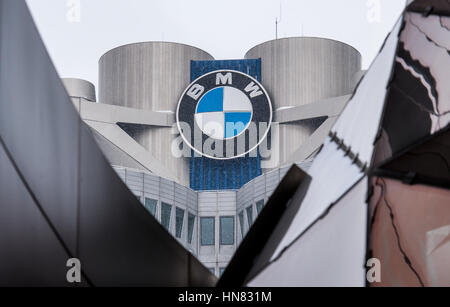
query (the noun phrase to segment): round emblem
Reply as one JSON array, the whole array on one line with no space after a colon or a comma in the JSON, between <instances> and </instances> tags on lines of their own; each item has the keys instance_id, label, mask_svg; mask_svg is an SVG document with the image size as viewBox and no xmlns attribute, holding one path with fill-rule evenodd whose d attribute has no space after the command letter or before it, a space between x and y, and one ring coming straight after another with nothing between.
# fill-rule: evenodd
<instances>
[{"instance_id":1,"label":"round emblem","mask_svg":"<svg viewBox=\"0 0 450 307\"><path fill-rule=\"evenodd\" d=\"M201 76L190 84L183 93L179 101L176 113L176 117L178 129L185 143L197 153L204 156L215 159L230 159L243 156L255 150L268 134L272 119L272 108L270 99L266 91L260 83L252 77L241 72L230 70L217 70Z\"/></svg>"}]
</instances>

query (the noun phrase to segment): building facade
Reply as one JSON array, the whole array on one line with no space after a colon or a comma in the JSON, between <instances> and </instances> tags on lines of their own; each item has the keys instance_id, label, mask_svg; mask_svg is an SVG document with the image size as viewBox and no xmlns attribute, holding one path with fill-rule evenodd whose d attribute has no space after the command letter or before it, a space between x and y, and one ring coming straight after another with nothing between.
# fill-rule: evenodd
<instances>
[{"instance_id":1,"label":"building facade","mask_svg":"<svg viewBox=\"0 0 450 307\"><path fill-rule=\"evenodd\" d=\"M66 89L85 123L90 127L95 139L110 163L122 179L146 208L175 238L210 270L219 276L229 262L241 240L292 163L299 164L302 169L307 169L364 72L361 69L361 57L358 51L349 45L333 40L317 38L286 38L267 42L250 49L242 60L215 61L211 55L197 48L177 43L149 42L126 45L108 51L100 58L99 102L95 102L95 88L85 80L63 79ZM250 165L246 157L223 161L173 155L174 139L180 136L176 126L177 105L183 92L190 82L210 72L222 69L243 72L261 83L270 98L273 118L269 138L270 155L260 156L260 148L255 160ZM214 179L223 181L225 175L231 184L213 184ZM241 173L230 170L240 164Z\"/></svg>"}]
</instances>

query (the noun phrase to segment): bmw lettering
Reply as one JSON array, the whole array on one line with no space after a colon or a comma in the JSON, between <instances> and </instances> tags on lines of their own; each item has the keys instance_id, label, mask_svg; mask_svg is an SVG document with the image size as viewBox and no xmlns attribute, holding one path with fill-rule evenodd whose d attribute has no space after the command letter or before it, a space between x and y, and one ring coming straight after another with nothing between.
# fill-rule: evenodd
<instances>
[{"instance_id":1,"label":"bmw lettering","mask_svg":"<svg viewBox=\"0 0 450 307\"><path fill-rule=\"evenodd\" d=\"M259 145L266 137L270 129L272 118L272 108L270 99L266 91L258 81L251 76L238 71L228 70L218 70L206 74L193 81L182 94L178 104L176 115L178 130L184 141L196 154L215 159L230 159L243 156L247 154L256 154L256 150Z\"/></svg>"}]
</instances>

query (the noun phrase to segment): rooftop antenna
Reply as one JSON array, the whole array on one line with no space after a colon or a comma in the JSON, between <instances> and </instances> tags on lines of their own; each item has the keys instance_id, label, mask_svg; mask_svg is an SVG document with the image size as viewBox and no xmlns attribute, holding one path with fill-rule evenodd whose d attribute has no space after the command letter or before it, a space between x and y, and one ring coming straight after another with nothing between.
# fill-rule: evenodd
<instances>
[{"instance_id":1,"label":"rooftop antenna","mask_svg":"<svg viewBox=\"0 0 450 307\"><path fill-rule=\"evenodd\" d=\"M282 0L280 0L279 13L279 17L276 17L275 24L276 39L278 39L278 24L281 23L282 12L281 1Z\"/></svg>"}]
</instances>

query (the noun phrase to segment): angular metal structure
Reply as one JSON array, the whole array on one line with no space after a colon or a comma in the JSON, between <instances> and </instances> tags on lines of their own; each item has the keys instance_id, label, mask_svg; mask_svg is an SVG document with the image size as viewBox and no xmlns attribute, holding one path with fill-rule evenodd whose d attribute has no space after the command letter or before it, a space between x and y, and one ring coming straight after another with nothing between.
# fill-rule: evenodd
<instances>
[{"instance_id":1,"label":"angular metal structure","mask_svg":"<svg viewBox=\"0 0 450 307\"><path fill-rule=\"evenodd\" d=\"M450 69L450 3L444 0L418 0L409 4L385 42L380 52L355 91L343 112L332 129L323 147L308 172L312 179L307 188L301 185L288 204L301 207L264 267L253 274L244 272L243 284L251 286L366 286L450 286L450 211L448 206L450 199L450 88L448 84ZM239 272L227 271L220 283L225 283L228 277ZM373 258L379 259L379 271L373 269Z\"/></svg>"},{"instance_id":2,"label":"angular metal structure","mask_svg":"<svg viewBox=\"0 0 450 307\"><path fill-rule=\"evenodd\" d=\"M88 128L80 118L49 58L24 1L10 0L0 0L0 241L0 285L15 286L71 286L65 276L69 269L66 265L69 258L77 258L81 261L82 285L97 286L152 286L210 286L215 284L215 277L193 256L178 243L145 209L127 188L103 156Z\"/></svg>"}]
</instances>

